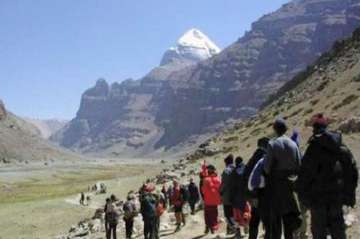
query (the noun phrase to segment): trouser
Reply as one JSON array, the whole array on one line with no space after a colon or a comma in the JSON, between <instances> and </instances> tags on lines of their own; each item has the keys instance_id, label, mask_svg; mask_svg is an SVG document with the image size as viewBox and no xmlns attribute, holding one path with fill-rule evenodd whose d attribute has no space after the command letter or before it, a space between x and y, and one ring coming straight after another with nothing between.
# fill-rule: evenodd
<instances>
[{"instance_id":1,"label":"trouser","mask_svg":"<svg viewBox=\"0 0 360 239\"><path fill-rule=\"evenodd\" d=\"M179 206L175 206L174 209L175 215L177 226L181 226L181 223L185 224L186 223L185 218L183 212L183 206L181 205L177 205Z\"/></svg>"},{"instance_id":2,"label":"trouser","mask_svg":"<svg viewBox=\"0 0 360 239\"><path fill-rule=\"evenodd\" d=\"M289 215L277 216L273 216L264 220L265 228L265 239L281 239L282 233L282 228L284 228L284 238L287 239L294 239L294 230L295 232L294 223L294 215L288 214Z\"/></svg>"},{"instance_id":3,"label":"trouser","mask_svg":"<svg viewBox=\"0 0 360 239\"><path fill-rule=\"evenodd\" d=\"M205 205L204 212L205 222L206 226L212 233L219 229L218 215L218 207L216 206L209 206Z\"/></svg>"},{"instance_id":4,"label":"trouser","mask_svg":"<svg viewBox=\"0 0 360 239\"><path fill-rule=\"evenodd\" d=\"M308 210L301 202L300 205L301 216L303 220L301 225L296 236L297 239L305 239L309 238L307 236L308 220L307 222L308 216Z\"/></svg>"},{"instance_id":5,"label":"trouser","mask_svg":"<svg viewBox=\"0 0 360 239\"><path fill-rule=\"evenodd\" d=\"M128 239L130 239L132 236L134 223L134 219L130 218L132 219L124 219L125 223L126 237Z\"/></svg>"},{"instance_id":6,"label":"trouser","mask_svg":"<svg viewBox=\"0 0 360 239\"><path fill-rule=\"evenodd\" d=\"M346 230L343 214L342 205L332 205L320 205L317 207L311 208L311 229L314 239L326 239L328 233L330 233L332 239L346 239L346 234L345 230Z\"/></svg>"},{"instance_id":7,"label":"trouser","mask_svg":"<svg viewBox=\"0 0 360 239\"><path fill-rule=\"evenodd\" d=\"M258 237L259 228L260 222L260 216L259 209L255 207L252 207L250 223L249 224L249 239L257 239Z\"/></svg>"},{"instance_id":8,"label":"trouser","mask_svg":"<svg viewBox=\"0 0 360 239\"><path fill-rule=\"evenodd\" d=\"M233 207L230 205L223 205L225 219L226 219L228 227L233 227L234 225L234 218Z\"/></svg>"},{"instance_id":9,"label":"trouser","mask_svg":"<svg viewBox=\"0 0 360 239\"><path fill-rule=\"evenodd\" d=\"M156 239L155 235L156 229L156 222L155 218L148 218L144 220L144 239Z\"/></svg>"},{"instance_id":10,"label":"trouser","mask_svg":"<svg viewBox=\"0 0 360 239\"><path fill-rule=\"evenodd\" d=\"M117 239L116 230L117 232L117 224L110 224L112 223L108 224L108 228L107 239L111 239L111 234L113 239Z\"/></svg>"},{"instance_id":11,"label":"trouser","mask_svg":"<svg viewBox=\"0 0 360 239\"><path fill-rule=\"evenodd\" d=\"M159 235L160 231L160 217L156 217L155 219L155 223L154 234L155 239L159 239L160 237L160 233Z\"/></svg>"},{"instance_id":12,"label":"trouser","mask_svg":"<svg viewBox=\"0 0 360 239\"><path fill-rule=\"evenodd\" d=\"M195 213L196 201L189 201L189 205L191 210L191 213L194 214Z\"/></svg>"},{"instance_id":13,"label":"trouser","mask_svg":"<svg viewBox=\"0 0 360 239\"><path fill-rule=\"evenodd\" d=\"M105 228L106 238L109 238L108 234L109 232L109 225L106 215L105 216L105 224L104 222Z\"/></svg>"}]
</instances>

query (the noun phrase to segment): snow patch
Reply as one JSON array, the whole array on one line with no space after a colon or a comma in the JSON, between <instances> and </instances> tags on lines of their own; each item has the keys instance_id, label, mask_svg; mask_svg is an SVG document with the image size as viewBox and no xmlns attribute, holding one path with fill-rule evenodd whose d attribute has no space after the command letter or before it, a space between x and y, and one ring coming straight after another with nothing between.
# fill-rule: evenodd
<instances>
[{"instance_id":1,"label":"snow patch","mask_svg":"<svg viewBox=\"0 0 360 239\"><path fill-rule=\"evenodd\" d=\"M219 47L204 34L199 30L194 28L189 30L183 35L178 39L176 47L172 47L168 49L165 53L161 62L161 65L164 65L175 62L189 61L195 63L200 61L205 60L217 54L221 51Z\"/></svg>"}]
</instances>

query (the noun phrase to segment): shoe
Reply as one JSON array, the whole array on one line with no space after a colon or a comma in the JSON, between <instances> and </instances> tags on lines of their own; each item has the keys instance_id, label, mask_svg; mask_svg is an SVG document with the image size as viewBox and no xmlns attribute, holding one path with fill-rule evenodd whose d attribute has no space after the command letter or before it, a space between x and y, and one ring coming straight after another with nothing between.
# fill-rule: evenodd
<instances>
[{"instance_id":1,"label":"shoe","mask_svg":"<svg viewBox=\"0 0 360 239\"><path fill-rule=\"evenodd\" d=\"M175 233L180 231L181 229L181 225L177 225L176 230L175 228Z\"/></svg>"},{"instance_id":2,"label":"shoe","mask_svg":"<svg viewBox=\"0 0 360 239\"><path fill-rule=\"evenodd\" d=\"M242 237L241 232L239 228L237 228L236 231L234 239L241 239Z\"/></svg>"},{"instance_id":3,"label":"shoe","mask_svg":"<svg viewBox=\"0 0 360 239\"><path fill-rule=\"evenodd\" d=\"M206 234L208 234L210 231L209 227L206 227L205 231L203 232Z\"/></svg>"},{"instance_id":4,"label":"shoe","mask_svg":"<svg viewBox=\"0 0 360 239\"><path fill-rule=\"evenodd\" d=\"M236 233L236 231L234 227L229 225L227 225L226 231L226 235L231 235Z\"/></svg>"}]
</instances>

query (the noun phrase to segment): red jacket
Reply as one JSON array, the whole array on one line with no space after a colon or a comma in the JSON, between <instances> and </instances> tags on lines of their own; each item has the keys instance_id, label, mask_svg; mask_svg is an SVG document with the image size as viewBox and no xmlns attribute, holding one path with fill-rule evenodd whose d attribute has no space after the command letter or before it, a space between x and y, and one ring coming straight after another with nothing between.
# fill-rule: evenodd
<instances>
[{"instance_id":1,"label":"red jacket","mask_svg":"<svg viewBox=\"0 0 360 239\"><path fill-rule=\"evenodd\" d=\"M183 197L182 193L181 188L180 186L173 188L171 195L170 201L171 199L171 204L175 206L182 206L184 203Z\"/></svg>"},{"instance_id":2,"label":"red jacket","mask_svg":"<svg viewBox=\"0 0 360 239\"><path fill-rule=\"evenodd\" d=\"M204 196L204 204L207 206L216 206L221 204L222 203L221 199L220 190L221 180L215 173L204 178L202 189L201 189Z\"/></svg>"}]
</instances>

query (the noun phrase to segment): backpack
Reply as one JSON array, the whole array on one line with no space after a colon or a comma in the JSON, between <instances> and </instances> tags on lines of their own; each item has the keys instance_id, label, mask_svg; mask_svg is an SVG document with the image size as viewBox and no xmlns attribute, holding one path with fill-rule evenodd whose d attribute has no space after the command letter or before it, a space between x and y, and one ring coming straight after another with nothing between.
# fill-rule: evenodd
<instances>
[{"instance_id":1,"label":"backpack","mask_svg":"<svg viewBox=\"0 0 360 239\"><path fill-rule=\"evenodd\" d=\"M158 202L157 206L156 207L156 214L159 218L164 213L166 208L165 207L163 203L164 202Z\"/></svg>"},{"instance_id":2,"label":"backpack","mask_svg":"<svg viewBox=\"0 0 360 239\"><path fill-rule=\"evenodd\" d=\"M136 208L134 203L129 201L128 201L124 204L123 208L124 212L124 218L126 219L130 219L136 216L137 214Z\"/></svg>"},{"instance_id":3,"label":"backpack","mask_svg":"<svg viewBox=\"0 0 360 239\"><path fill-rule=\"evenodd\" d=\"M141 210L143 217L151 218L156 217L156 211L157 201L158 201L155 195L150 193L146 193L143 197L141 201Z\"/></svg>"},{"instance_id":4,"label":"backpack","mask_svg":"<svg viewBox=\"0 0 360 239\"><path fill-rule=\"evenodd\" d=\"M106 216L107 220L110 224L117 224L118 222L119 215L116 211L115 207L113 203L109 204L107 204L106 212Z\"/></svg>"},{"instance_id":5,"label":"backpack","mask_svg":"<svg viewBox=\"0 0 360 239\"><path fill-rule=\"evenodd\" d=\"M159 217L165 212L166 208L166 200L162 192L158 197L156 208L156 215Z\"/></svg>"},{"instance_id":6,"label":"backpack","mask_svg":"<svg viewBox=\"0 0 360 239\"><path fill-rule=\"evenodd\" d=\"M354 207L356 203L356 189L358 185L358 180L359 174L355 159L349 148L345 145L341 145L337 157L337 161L334 169L336 174L339 174L342 179L343 183L342 187L343 199L343 204L347 206Z\"/></svg>"}]
</instances>

